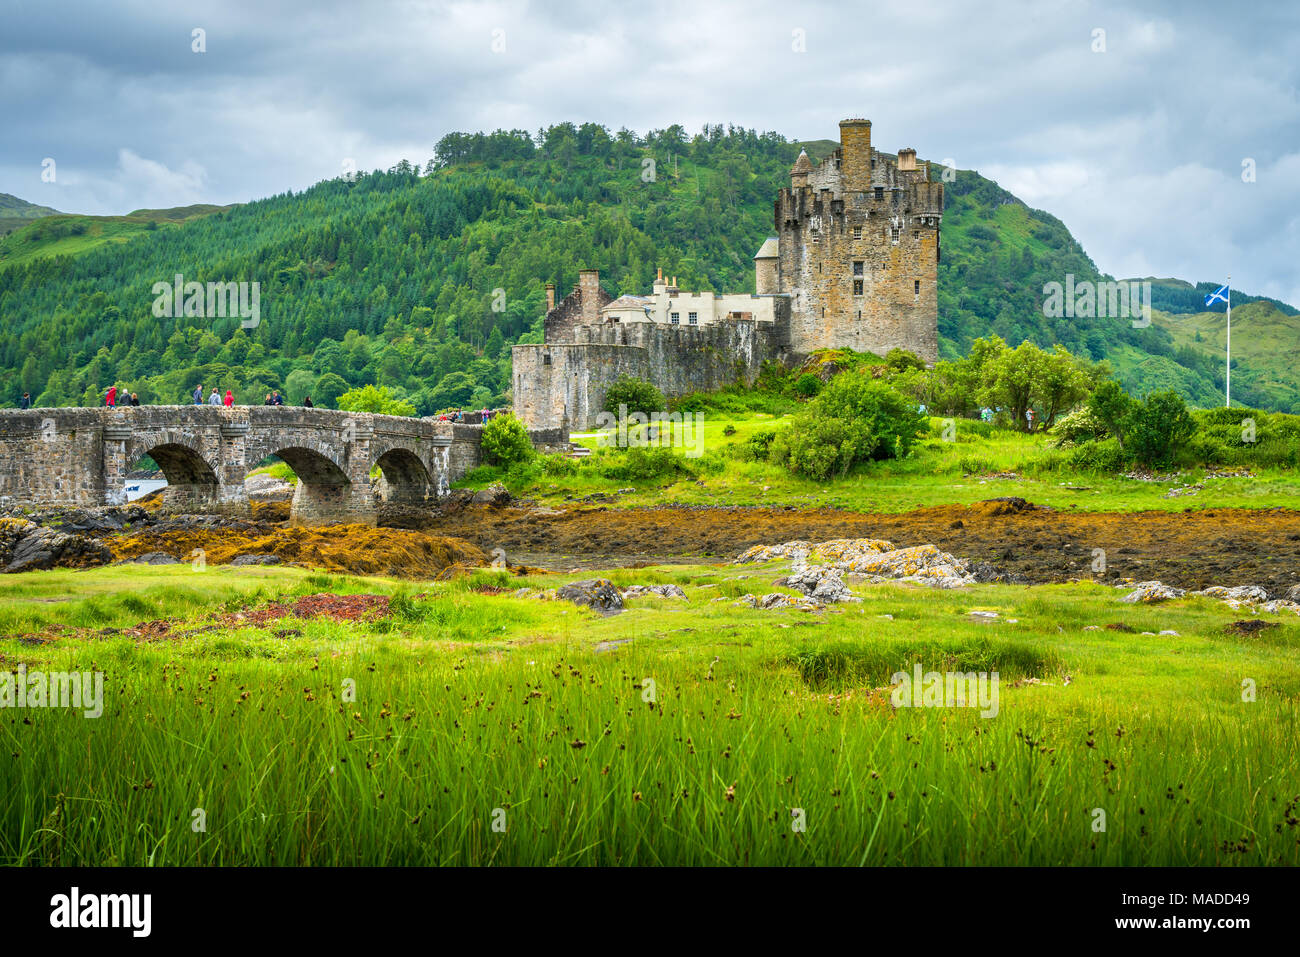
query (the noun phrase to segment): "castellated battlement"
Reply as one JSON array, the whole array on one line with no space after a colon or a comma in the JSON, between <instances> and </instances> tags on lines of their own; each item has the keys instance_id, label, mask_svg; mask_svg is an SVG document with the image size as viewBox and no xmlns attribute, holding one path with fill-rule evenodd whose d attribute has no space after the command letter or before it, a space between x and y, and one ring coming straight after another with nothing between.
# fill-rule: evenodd
<instances>
[{"instance_id":1,"label":"castellated battlement","mask_svg":"<svg viewBox=\"0 0 1300 957\"><path fill-rule=\"evenodd\" d=\"M754 255L756 293L720 294L684 291L660 270L649 295L612 297L601 287L597 270L584 269L569 296L555 304L553 284L548 282L543 344L513 347L514 410L530 428L593 428L609 385L622 376L650 380L670 397L754 380L766 360L791 364L819 349L846 348L883 355L895 347L910 350L929 362L938 359L937 278L944 185L931 182L929 166L909 147L890 155L872 148L870 120L848 119L840 122L840 147L817 165L802 151L790 171L791 185L780 189L774 204L774 233Z\"/></svg>"}]
</instances>

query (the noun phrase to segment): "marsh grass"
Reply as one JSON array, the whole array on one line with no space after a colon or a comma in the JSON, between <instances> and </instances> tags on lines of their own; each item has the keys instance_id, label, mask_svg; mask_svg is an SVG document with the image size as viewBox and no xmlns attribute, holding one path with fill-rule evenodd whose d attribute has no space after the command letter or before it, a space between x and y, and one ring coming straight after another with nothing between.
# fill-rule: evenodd
<instances>
[{"instance_id":1,"label":"marsh grass","mask_svg":"<svg viewBox=\"0 0 1300 957\"><path fill-rule=\"evenodd\" d=\"M498 580L490 571L445 585L320 575L293 569L222 569L199 576L175 567L44 573L3 578L3 613L31 628L74 621L91 632L38 644L0 640L6 668L103 669L107 711L96 721L58 710L0 710L0 861L25 865L514 864L1300 864L1295 798L1300 791L1296 712L1300 619L1248 638L1223 631L1240 614L1203 598L1139 608L1120 604L1115 589L1075 585L933 591L896 584L856 588L864 601L815 614L747 609L709 600L723 593L766 592L781 567L659 567L623 572L631 580L681 582L690 601L639 600L617 617L603 619L572 605L475 591ZM1001 705L996 719L969 709L892 709L874 690L914 659L927 669L999 670ZM266 627L201 628L237 606L318 591L389 594L392 617L372 622L280 619ZM134 624L139 609L186 620L183 636L144 641L96 631ZM38 602L61 583L83 587L58 603ZM1257 682L1258 701L1241 701L1242 678ZM1136 633L1082 629L1119 621ZM1106 812L1106 832L1091 829L1097 807ZM972 620L974 609L998 611L991 623ZM793 809L803 809L806 831L792 830ZM1179 637L1141 635L1162 628L1177 629Z\"/></svg>"}]
</instances>

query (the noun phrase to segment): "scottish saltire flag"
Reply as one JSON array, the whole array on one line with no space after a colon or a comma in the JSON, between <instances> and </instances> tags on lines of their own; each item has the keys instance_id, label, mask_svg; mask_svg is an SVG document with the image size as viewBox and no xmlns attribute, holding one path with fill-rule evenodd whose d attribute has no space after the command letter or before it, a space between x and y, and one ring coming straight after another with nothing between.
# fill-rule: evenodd
<instances>
[{"instance_id":1,"label":"scottish saltire flag","mask_svg":"<svg viewBox=\"0 0 1300 957\"><path fill-rule=\"evenodd\" d=\"M1205 306L1210 307L1217 301L1222 301L1226 304L1228 301L1226 294L1229 286L1225 284L1205 299Z\"/></svg>"}]
</instances>

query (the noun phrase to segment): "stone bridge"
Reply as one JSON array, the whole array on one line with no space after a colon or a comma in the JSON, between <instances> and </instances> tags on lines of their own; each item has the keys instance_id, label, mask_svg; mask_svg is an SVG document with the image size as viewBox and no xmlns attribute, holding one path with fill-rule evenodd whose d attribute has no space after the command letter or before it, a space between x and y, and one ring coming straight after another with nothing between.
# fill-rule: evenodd
<instances>
[{"instance_id":1,"label":"stone bridge","mask_svg":"<svg viewBox=\"0 0 1300 957\"><path fill-rule=\"evenodd\" d=\"M201 511L246 509L245 476L271 455L284 460L299 477L291 514L300 521L373 521L377 502L369 474L376 468L382 473L378 496L381 501L412 505L432 503L479 461L479 427L425 419L289 407L150 406L146 407L0 410L0 503L19 505L54 504L89 506L123 503L128 472L144 455L154 459L168 481L164 500L172 507Z\"/></svg>"}]
</instances>

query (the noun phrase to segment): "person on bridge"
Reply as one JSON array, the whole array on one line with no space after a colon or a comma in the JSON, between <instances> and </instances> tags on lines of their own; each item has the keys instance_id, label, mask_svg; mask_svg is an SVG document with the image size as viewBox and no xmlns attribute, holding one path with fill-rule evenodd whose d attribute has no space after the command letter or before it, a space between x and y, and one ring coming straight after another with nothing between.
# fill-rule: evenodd
<instances>
[{"instance_id":1,"label":"person on bridge","mask_svg":"<svg viewBox=\"0 0 1300 957\"><path fill-rule=\"evenodd\" d=\"M192 394L193 404L197 406L202 405L204 401L203 396L203 387L201 383L196 386L196 387Z\"/></svg>"},{"instance_id":2,"label":"person on bridge","mask_svg":"<svg viewBox=\"0 0 1300 957\"><path fill-rule=\"evenodd\" d=\"M271 404L275 406L283 406L284 402L283 398L277 390L273 390L271 398Z\"/></svg>"},{"instance_id":3,"label":"person on bridge","mask_svg":"<svg viewBox=\"0 0 1300 957\"><path fill-rule=\"evenodd\" d=\"M301 405L306 408L314 408L314 404L309 396L305 396Z\"/></svg>"},{"instance_id":4,"label":"person on bridge","mask_svg":"<svg viewBox=\"0 0 1300 957\"><path fill-rule=\"evenodd\" d=\"M221 406L222 404L221 396L217 387L213 387L212 391L208 399L208 406Z\"/></svg>"},{"instance_id":5,"label":"person on bridge","mask_svg":"<svg viewBox=\"0 0 1300 957\"><path fill-rule=\"evenodd\" d=\"M132 391L129 404L134 407L138 407L140 405L140 401L138 398L138 394Z\"/></svg>"},{"instance_id":6,"label":"person on bridge","mask_svg":"<svg viewBox=\"0 0 1300 957\"><path fill-rule=\"evenodd\" d=\"M25 410L31 408L31 398L29 392L24 392L22 396L20 408Z\"/></svg>"},{"instance_id":7,"label":"person on bridge","mask_svg":"<svg viewBox=\"0 0 1300 957\"><path fill-rule=\"evenodd\" d=\"M232 391L228 389L225 393L224 404L227 408L233 407L234 401Z\"/></svg>"},{"instance_id":8,"label":"person on bridge","mask_svg":"<svg viewBox=\"0 0 1300 957\"><path fill-rule=\"evenodd\" d=\"M117 387L114 385L109 387L106 394L106 406L111 408L116 405Z\"/></svg>"},{"instance_id":9,"label":"person on bridge","mask_svg":"<svg viewBox=\"0 0 1300 957\"><path fill-rule=\"evenodd\" d=\"M264 406L270 406L273 404L271 394L267 393L264 399Z\"/></svg>"}]
</instances>

